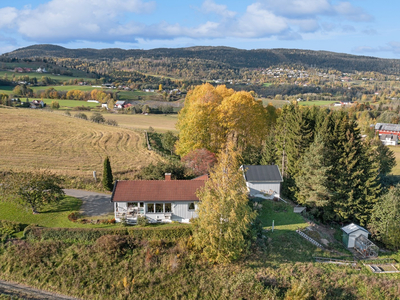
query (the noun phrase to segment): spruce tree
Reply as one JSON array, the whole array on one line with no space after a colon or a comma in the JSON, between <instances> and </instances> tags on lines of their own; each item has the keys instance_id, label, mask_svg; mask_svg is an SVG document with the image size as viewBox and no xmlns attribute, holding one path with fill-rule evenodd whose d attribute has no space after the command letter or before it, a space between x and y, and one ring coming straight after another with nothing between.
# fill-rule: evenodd
<instances>
[{"instance_id":1,"label":"spruce tree","mask_svg":"<svg viewBox=\"0 0 400 300\"><path fill-rule=\"evenodd\" d=\"M328 180L329 172L332 168L332 166L327 166L325 158L326 152L325 145L320 135L317 135L315 140L302 158L299 165L301 170L296 177L295 180L298 190L296 194L297 201L301 204L313 207L322 207L328 205L331 194L328 185Z\"/></svg>"},{"instance_id":2,"label":"spruce tree","mask_svg":"<svg viewBox=\"0 0 400 300\"><path fill-rule=\"evenodd\" d=\"M113 188L113 178L110 161L108 156L104 159L103 170L103 186L106 190L111 191Z\"/></svg>"}]
</instances>

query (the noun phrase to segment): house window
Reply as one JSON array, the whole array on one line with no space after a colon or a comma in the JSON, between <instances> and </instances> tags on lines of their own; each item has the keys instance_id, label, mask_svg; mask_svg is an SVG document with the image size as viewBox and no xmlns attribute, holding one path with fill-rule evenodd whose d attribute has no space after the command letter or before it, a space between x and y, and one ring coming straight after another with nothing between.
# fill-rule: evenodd
<instances>
[{"instance_id":1,"label":"house window","mask_svg":"<svg viewBox=\"0 0 400 300\"><path fill-rule=\"evenodd\" d=\"M155 211L155 206L154 208L155 204L154 203L151 203L147 204L147 212L150 213L154 213Z\"/></svg>"},{"instance_id":2,"label":"house window","mask_svg":"<svg viewBox=\"0 0 400 300\"><path fill-rule=\"evenodd\" d=\"M156 206L156 213L163 213L163 204L161 203L157 203L155 204Z\"/></svg>"},{"instance_id":3,"label":"house window","mask_svg":"<svg viewBox=\"0 0 400 300\"><path fill-rule=\"evenodd\" d=\"M191 203L189 203L188 209L191 210L195 210L195 203L193 202Z\"/></svg>"},{"instance_id":4,"label":"house window","mask_svg":"<svg viewBox=\"0 0 400 300\"><path fill-rule=\"evenodd\" d=\"M143 208L144 206L144 202L140 202L139 204L140 205L138 206Z\"/></svg>"},{"instance_id":5,"label":"house window","mask_svg":"<svg viewBox=\"0 0 400 300\"><path fill-rule=\"evenodd\" d=\"M171 205L171 203L165 203L165 213L169 213L172 212Z\"/></svg>"},{"instance_id":6,"label":"house window","mask_svg":"<svg viewBox=\"0 0 400 300\"><path fill-rule=\"evenodd\" d=\"M128 203L128 207L138 207L138 203L136 202L131 202L133 203Z\"/></svg>"}]
</instances>

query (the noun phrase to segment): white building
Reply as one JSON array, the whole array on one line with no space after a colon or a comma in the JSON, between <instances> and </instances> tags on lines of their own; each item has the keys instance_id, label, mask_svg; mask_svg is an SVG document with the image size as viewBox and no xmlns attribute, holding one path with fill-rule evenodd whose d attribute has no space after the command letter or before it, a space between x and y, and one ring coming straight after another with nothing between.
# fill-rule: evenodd
<instances>
[{"instance_id":1,"label":"white building","mask_svg":"<svg viewBox=\"0 0 400 300\"><path fill-rule=\"evenodd\" d=\"M244 176L249 193L250 196L271 199L275 197L280 197L280 192L281 184L283 181L282 176L279 169L276 165L258 165L254 166L248 165L244 165L240 167L244 172Z\"/></svg>"}]
</instances>

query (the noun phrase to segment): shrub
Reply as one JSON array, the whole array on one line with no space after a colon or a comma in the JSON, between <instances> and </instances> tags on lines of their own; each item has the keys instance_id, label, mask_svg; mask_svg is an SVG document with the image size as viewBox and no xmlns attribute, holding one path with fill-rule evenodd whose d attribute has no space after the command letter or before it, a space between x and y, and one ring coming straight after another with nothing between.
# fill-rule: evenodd
<instances>
[{"instance_id":1,"label":"shrub","mask_svg":"<svg viewBox=\"0 0 400 300\"><path fill-rule=\"evenodd\" d=\"M107 235L119 235L117 236L129 235L131 238L140 240L163 239L167 241L175 240L184 237L189 237L192 233L192 227L188 225L189 226L169 227L139 227L106 229L102 228L44 228L42 227L28 226L24 232L27 239L36 240L56 240L68 242L87 243L93 243L102 236Z\"/></svg>"},{"instance_id":2,"label":"shrub","mask_svg":"<svg viewBox=\"0 0 400 300\"><path fill-rule=\"evenodd\" d=\"M105 121L105 119L101 113L96 113L98 112L94 113L93 114L90 118L91 121L97 123L104 123Z\"/></svg>"},{"instance_id":3,"label":"shrub","mask_svg":"<svg viewBox=\"0 0 400 300\"><path fill-rule=\"evenodd\" d=\"M51 108L54 109L59 109L60 107L60 105L58 101L52 101L50 105Z\"/></svg>"},{"instance_id":4,"label":"shrub","mask_svg":"<svg viewBox=\"0 0 400 300\"><path fill-rule=\"evenodd\" d=\"M25 225L21 223L10 221L4 220L0 220L0 235L7 234L7 235L11 235L18 232L22 231L27 225Z\"/></svg>"},{"instance_id":5,"label":"shrub","mask_svg":"<svg viewBox=\"0 0 400 300\"><path fill-rule=\"evenodd\" d=\"M76 113L74 116L74 117L86 120L88 120L88 118L86 114L82 113Z\"/></svg>"},{"instance_id":6,"label":"shrub","mask_svg":"<svg viewBox=\"0 0 400 300\"><path fill-rule=\"evenodd\" d=\"M68 219L72 222L77 222L77 219L78 221L80 215L79 212L73 212L68 215Z\"/></svg>"},{"instance_id":7,"label":"shrub","mask_svg":"<svg viewBox=\"0 0 400 300\"><path fill-rule=\"evenodd\" d=\"M82 105L83 106L79 106L72 108L72 110L77 111L90 111L91 109L90 107L86 107Z\"/></svg>"},{"instance_id":8,"label":"shrub","mask_svg":"<svg viewBox=\"0 0 400 300\"><path fill-rule=\"evenodd\" d=\"M104 252L108 254L116 254L121 255L125 254L125 249L124 249L127 244L126 238L122 236L116 235L104 235L97 239L94 246L96 250L100 252Z\"/></svg>"},{"instance_id":9,"label":"shrub","mask_svg":"<svg viewBox=\"0 0 400 300\"><path fill-rule=\"evenodd\" d=\"M108 119L107 118L106 123L107 125L114 126L118 126L118 122L114 120Z\"/></svg>"},{"instance_id":10,"label":"shrub","mask_svg":"<svg viewBox=\"0 0 400 300\"><path fill-rule=\"evenodd\" d=\"M149 221L148 220L145 216L138 216L137 219L137 224L140 226L144 226L148 225Z\"/></svg>"},{"instance_id":11,"label":"shrub","mask_svg":"<svg viewBox=\"0 0 400 300\"><path fill-rule=\"evenodd\" d=\"M70 111L66 111L64 114L64 115L68 116L72 116L71 115Z\"/></svg>"}]
</instances>

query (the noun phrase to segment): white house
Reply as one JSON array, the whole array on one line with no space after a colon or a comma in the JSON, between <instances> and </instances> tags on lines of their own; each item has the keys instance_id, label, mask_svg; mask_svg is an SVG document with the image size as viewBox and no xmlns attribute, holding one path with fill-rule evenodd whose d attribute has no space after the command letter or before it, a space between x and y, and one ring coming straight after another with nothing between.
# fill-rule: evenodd
<instances>
[{"instance_id":1,"label":"white house","mask_svg":"<svg viewBox=\"0 0 400 300\"><path fill-rule=\"evenodd\" d=\"M390 145L394 146L398 145L398 135L394 134L380 134L379 137L382 143L387 146Z\"/></svg>"},{"instance_id":2,"label":"white house","mask_svg":"<svg viewBox=\"0 0 400 300\"><path fill-rule=\"evenodd\" d=\"M111 201L114 205L115 218L118 223L125 219L129 223L137 223L137 216L145 216L151 223L176 221L186 223L192 218L198 217L196 211L199 200L196 195L196 191L205 185L205 181L209 178L207 175L196 178L192 180L171 180L171 174L167 173L164 180L144 180L122 181L116 181L112 194Z\"/></svg>"},{"instance_id":3,"label":"white house","mask_svg":"<svg viewBox=\"0 0 400 300\"><path fill-rule=\"evenodd\" d=\"M244 171L244 176L249 193L250 196L271 199L275 197L280 197L280 192L281 184L283 181L282 176L279 169L276 165L258 165L254 166L250 165L244 165L240 167Z\"/></svg>"},{"instance_id":4,"label":"white house","mask_svg":"<svg viewBox=\"0 0 400 300\"><path fill-rule=\"evenodd\" d=\"M126 103L126 101L119 100L117 101L116 102L114 106L115 108L122 109L123 107Z\"/></svg>"}]
</instances>

